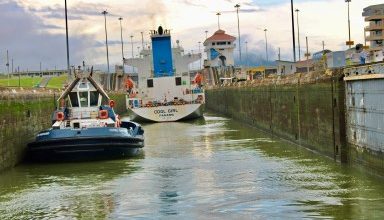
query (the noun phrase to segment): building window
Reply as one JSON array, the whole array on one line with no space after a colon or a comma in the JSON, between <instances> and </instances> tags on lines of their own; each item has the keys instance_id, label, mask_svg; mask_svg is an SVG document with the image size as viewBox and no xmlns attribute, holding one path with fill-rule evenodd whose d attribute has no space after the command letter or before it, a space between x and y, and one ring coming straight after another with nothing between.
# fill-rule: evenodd
<instances>
[{"instance_id":1,"label":"building window","mask_svg":"<svg viewBox=\"0 0 384 220\"><path fill-rule=\"evenodd\" d=\"M214 41L212 44L213 45L215 45Z\"/></svg>"},{"instance_id":2,"label":"building window","mask_svg":"<svg viewBox=\"0 0 384 220\"><path fill-rule=\"evenodd\" d=\"M232 44L230 43L232 42L227 42L228 45Z\"/></svg>"},{"instance_id":3,"label":"building window","mask_svg":"<svg viewBox=\"0 0 384 220\"><path fill-rule=\"evenodd\" d=\"M147 86L148 88L152 88L153 86L153 79L148 79L147 82Z\"/></svg>"},{"instance_id":4,"label":"building window","mask_svg":"<svg viewBox=\"0 0 384 220\"><path fill-rule=\"evenodd\" d=\"M181 84L181 77L176 77L175 80L176 86L180 86Z\"/></svg>"}]
</instances>

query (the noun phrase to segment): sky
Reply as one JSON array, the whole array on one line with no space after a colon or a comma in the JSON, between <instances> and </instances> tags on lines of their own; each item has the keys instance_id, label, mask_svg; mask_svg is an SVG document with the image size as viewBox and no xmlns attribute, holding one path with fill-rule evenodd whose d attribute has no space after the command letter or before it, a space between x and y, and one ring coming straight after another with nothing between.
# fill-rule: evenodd
<instances>
[{"instance_id":1,"label":"sky","mask_svg":"<svg viewBox=\"0 0 384 220\"><path fill-rule=\"evenodd\" d=\"M113 71L115 64L121 64L121 33L119 17L122 17L122 30L125 58L136 56L141 48L141 32L143 32L145 43L150 43L149 30L156 29L160 25L171 30L173 45L178 39L186 52L199 52L199 42L204 42L207 30L209 38L218 28L218 19L217 12L222 13L219 17L221 28L228 34L238 37L237 16L234 5L240 3L239 16L242 59L243 64L247 61L249 65L257 65L266 64L265 40L267 35L268 56L270 61L277 60L279 47L282 60L293 60L290 0L74 0L67 0L69 35L70 65L79 66L84 61L89 65L94 65L101 69L106 69L105 25L102 11L107 10L106 20L108 39L110 67ZM39 70L41 62L42 69L66 69L66 49L64 0L0 0L0 56L2 65L0 72L6 72L6 53L8 49L10 69L12 58L15 70L18 66L20 70ZM308 50L312 53L322 50L322 40L326 48L334 51L347 49L345 42L348 38L348 30L347 3L343 0L294 0L294 8L299 10L299 36L302 60L305 52L305 38L308 37ZM377 4L383 4L382 0L353 0L350 4L351 38L356 43L364 43L364 28L367 24L361 15L364 7ZM295 12L296 51L298 51L297 33L297 13ZM235 61L239 62L238 46L235 55ZM191 68L198 68L197 63ZM133 50L130 36L132 36ZM200 49L203 53L202 44Z\"/></svg>"}]
</instances>

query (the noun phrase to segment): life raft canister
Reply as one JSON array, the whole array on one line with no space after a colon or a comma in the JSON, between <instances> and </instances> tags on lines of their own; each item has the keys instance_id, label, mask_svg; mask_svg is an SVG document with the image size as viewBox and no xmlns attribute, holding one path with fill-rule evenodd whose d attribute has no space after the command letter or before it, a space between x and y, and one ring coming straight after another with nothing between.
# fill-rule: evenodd
<instances>
[{"instance_id":1,"label":"life raft canister","mask_svg":"<svg viewBox=\"0 0 384 220\"><path fill-rule=\"evenodd\" d=\"M65 117L64 118L64 113L60 111L61 112L57 112L56 115L56 120L59 121L63 121Z\"/></svg>"},{"instance_id":2,"label":"life raft canister","mask_svg":"<svg viewBox=\"0 0 384 220\"><path fill-rule=\"evenodd\" d=\"M106 110L100 110L99 113L99 118L102 119L107 119L108 117L108 111Z\"/></svg>"}]
</instances>

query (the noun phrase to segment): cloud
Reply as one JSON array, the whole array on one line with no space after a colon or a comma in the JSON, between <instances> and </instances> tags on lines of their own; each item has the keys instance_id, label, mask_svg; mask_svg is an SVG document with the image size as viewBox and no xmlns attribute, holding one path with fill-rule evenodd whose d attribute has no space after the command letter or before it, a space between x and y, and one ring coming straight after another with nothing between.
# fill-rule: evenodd
<instances>
[{"instance_id":1,"label":"cloud","mask_svg":"<svg viewBox=\"0 0 384 220\"><path fill-rule=\"evenodd\" d=\"M57 25L45 24L43 20L30 13L18 4L14 2L4 2L0 4L0 9L3 13L0 14L0 24L3 28L2 33L2 39L0 43L1 52L3 53L9 49L10 59L14 58L14 67L19 66L21 70L32 69L39 69L39 63L42 62L44 69L49 68L49 69L58 68L66 68L66 51L65 34L53 34L49 32L49 30L56 29L63 29ZM91 35L84 35L80 37L73 36L69 39L70 43L71 54L70 57L73 62L78 62L84 58L84 53L90 53L91 49L87 49L87 45L95 39L95 36Z\"/></svg>"},{"instance_id":2,"label":"cloud","mask_svg":"<svg viewBox=\"0 0 384 220\"><path fill-rule=\"evenodd\" d=\"M89 16L100 16L102 10L100 9L104 8L108 8L108 6L104 4L93 4L91 3L85 4L81 2L77 2L75 6L69 7L67 4L67 10L68 20L82 20ZM45 18L49 18L64 19L65 17L65 9L64 5L54 4L56 5L50 6L45 6L41 7L35 6L29 6L27 10L33 13L38 14ZM109 16L115 16L117 15L109 14Z\"/></svg>"},{"instance_id":3,"label":"cloud","mask_svg":"<svg viewBox=\"0 0 384 220\"><path fill-rule=\"evenodd\" d=\"M70 56L72 63L80 63L84 58L88 63L101 64L106 63L104 18L100 11L106 10L110 13L106 17L108 31L110 64L121 63L120 24L118 17L123 16L122 24L124 43L129 45L124 47L124 54L132 54L129 36L133 36L134 49L133 53L137 54L137 46L141 46L141 32L144 32L144 42L149 43L149 30L155 29L160 25L171 30L173 42L177 39L181 41L185 51L198 50L198 42L204 41L206 30L209 36L217 30L217 19L216 12L221 10L220 27L229 34L237 37L237 18L234 6L237 2L241 5L239 13L242 50L244 55L245 41L248 41L249 56L256 57L255 64L265 56L264 29L268 29L268 42L270 46L270 59L275 58L279 47L282 59L292 60L292 42L290 1L276 0L216 0L212 1L200 0L132 0L128 1L114 0L78 0L68 2ZM0 42L1 58L4 58L4 50L9 49L12 56L29 69L36 69L40 60L51 66L66 66L64 7L63 0L0 0L0 20L2 40ZM322 49L322 41L325 41L327 49L336 50L346 49L345 42L348 33L347 26L347 13L345 1L337 0L294 0L295 8L299 8L301 50L303 51L306 35L309 41L309 49L311 53ZM351 31L352 39L357 43L363 42L363 28L367 25L361 15L362 9L370 5L382 3L382 0L371 0L369 1L352 1L350 5L351 15ZM297 27L295 33L297 41Z\"/></svg>"},{"instance_id":4,"label":"cloud","mask_svg":"<svg viewBox=\"0 0 384 220\"><path fill-rule=\"evenodd\" d=\"M250 8L248 9L239 9L239 13L253 13L258 12L262 12L266 11L264 9L256 8ZM233 10L229 11L222 11L219 13L237 13L237 11L236 10Z\"/></svg>"}]
</instances>

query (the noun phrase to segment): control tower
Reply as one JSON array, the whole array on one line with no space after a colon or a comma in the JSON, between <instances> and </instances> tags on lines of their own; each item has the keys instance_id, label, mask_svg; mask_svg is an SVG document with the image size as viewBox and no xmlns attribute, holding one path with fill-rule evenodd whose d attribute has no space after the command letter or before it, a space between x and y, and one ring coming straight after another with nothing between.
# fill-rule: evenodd
<instances>
[{"instance_id":1,"label":"control tower","mask_svg":"<svg viewBox=\"0 0 384 220\"><path fill-rule=\"evenodd\" d=\"M219 29L211 36L204 41L205 51L207 54L207 59L204 64L205 66L214 67L221 67L234 66L234 55L235 43L236 37L226 34L224 30Z\"/></svg>"}]
</instances>

